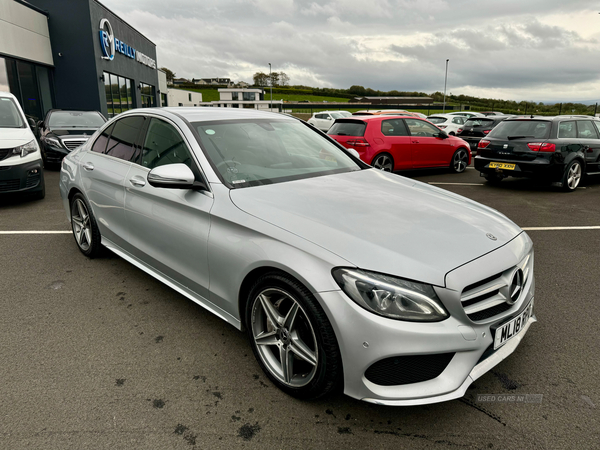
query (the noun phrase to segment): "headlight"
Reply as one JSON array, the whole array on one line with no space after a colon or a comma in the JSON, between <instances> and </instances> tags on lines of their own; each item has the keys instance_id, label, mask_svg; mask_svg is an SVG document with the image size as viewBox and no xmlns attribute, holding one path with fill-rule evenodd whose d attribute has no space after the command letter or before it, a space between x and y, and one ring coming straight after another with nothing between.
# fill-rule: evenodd
<instances>
[{"instance_id":1,"label":"headlight","mask_svg":"<svg viewBox=\"0 0 600 450\"><path fill-rule=\"evenodd\" d=\"M431 322L444 320L449 315L438 298L432 286L387 275L356 269L337 268L331 271L336 281L343 291L354 301L362 307L376 314L386 317L399 320Z\"/></svg>"},{"instance_id":2,"label":"headlight","mask_svg":"<svg viewBox=\"0 0 600 450\"><path fill-rule=\"evenodd\" d=\"M58 138L50 137L45 137L44 140L47 143L55 147L61 148L63 147L59 139Z\"/></svg>"},{"instance_id":3,"label":"headlight","mask_svg":"<svg viewBox=\"0 0 600 450\"><path fill-rule=\"evenodd\" d=\"M35 140L33 140L25 144L20 146L13 149L13 155L17 155L20 154L22 158L23 157L27 156L29 154L34 152L38 150Z\"/></svg>"}]
</instances>

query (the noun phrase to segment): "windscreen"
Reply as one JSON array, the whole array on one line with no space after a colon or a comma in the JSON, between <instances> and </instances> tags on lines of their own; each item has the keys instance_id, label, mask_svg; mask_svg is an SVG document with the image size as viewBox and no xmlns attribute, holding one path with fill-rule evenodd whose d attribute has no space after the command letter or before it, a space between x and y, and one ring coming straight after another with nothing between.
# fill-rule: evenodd
<instances>
[{"instance_id":1,"label":"windscreen","mask_svg":"<svg viewBox=\"0 0 600 450\"><path fill-rule=\"evenodd\" d=\"M442 117L428 117L427 120L432 123L434 124L438 124L443 123L447 121L447 119Z\"/></svg>"},{"instance_id":2,"label":"windscreen","mask_svg":"<svg viewBox=\"0 0 600 450\"><path fill-rule=\"evenodd\" d=\"M366 123L361 121L339 121L334 123L327 133L328 135L349 136L360 137L364 136L365 131L366 127Z\"/></svg>"},{"instance_id":3,"label":"windscreen","mask_svg":"<svg viewBox=\"0 0 600 450\"><path fill-rule=\"evenodd\" d=\"M337 146L310 128L298 121L271 119L239 120L208 122L196 122L192 124L199 134L202 147L213 166L227 183L235 188L275 183L316 176L361 170L360 166Z\"/></svg>"},{"instance_id":4,"label":"windscreen","mask_svg":"<svg viewBox=\"0 0 600 450\"><path fill-rule=\"evenodd\" d=\"M57 111L50 114L49 124L49 128L100 128L105 122L104 118L96 112L91 111L79 112Z\"/></svg>"},{"instance_id":5,"label":"windscreen","mask_svg":"<svg viewBox=\"0 0 600 450\"><path fill-rule=\"evenodd\" d=\"M488 135L490 137L500 139L515 139L524 138L547 139L549 138L551 126L551 122L547 121L533 120L512 120L502 122L495 127Z\"/></svg>"},{"instance_id":6,"label":"windscreen","mask_svg":"<svg viewBox=\"0 0 600 450\"><path fill-rule=\"evenodd\" d=\"M25 125L22 117L14 101L10 98L0 97L0 128L24 128Z\"/></svg>"},{"instance_id":7,"label":"windscreen","mask_svg":"<svg viewBox=\"0 0 600 450\"><path fill-rule=\"evenodd\" d=\"M469 126L474 127L489 127L493 125L494 120L492 119L487 119L479 117L473 117L475 118L470 118L464 123L465 127Z\"/></svg>"}]
</instances>

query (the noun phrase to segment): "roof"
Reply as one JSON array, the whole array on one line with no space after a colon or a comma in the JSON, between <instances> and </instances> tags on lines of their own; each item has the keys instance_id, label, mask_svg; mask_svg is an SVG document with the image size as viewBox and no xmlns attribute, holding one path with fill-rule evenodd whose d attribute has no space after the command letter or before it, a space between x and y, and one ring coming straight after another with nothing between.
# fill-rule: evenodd
<instances>
[{"instance_id":1,"label":"roof","mask_svg":"<svg viewBox=\"0 0 600 450\"><path fill-rule=\"evenodd\" d=\"M221 108L215 107L167 107L165 108L149 108L130 110L134 112L147 112L154 113L158 111L163 111L169 113L174 113L182 117L191 122L202 121L214 121L238 119L273 119L296 120L288 116L273 112L261 111L254 109Z\"/></svg>"}]
</instances>

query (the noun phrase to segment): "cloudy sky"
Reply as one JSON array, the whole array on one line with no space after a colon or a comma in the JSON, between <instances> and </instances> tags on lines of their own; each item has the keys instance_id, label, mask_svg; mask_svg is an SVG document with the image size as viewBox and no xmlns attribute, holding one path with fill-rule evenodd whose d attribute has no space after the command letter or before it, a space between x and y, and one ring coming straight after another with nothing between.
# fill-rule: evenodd
<instances>
[{"instance_id":1,"label":"cloudy sky","mask_svg":"<svg viewBox=\"0 0 600 450\"><path fill-rule=\"evenodd\" d=\"M348 88L355 84L382 90L422 91L429 93L444 90L445 59L449 59L448 92L492 98L539 101L600 101L600 2L585 0L318 0L100 0L107 6L157 44L158 65L167 67L181 77L224 77L251 82L256 71L268 72L270 61L274 71L283 71L289 75L291 83L320 87Z\"/></svg>"}]
</instances>

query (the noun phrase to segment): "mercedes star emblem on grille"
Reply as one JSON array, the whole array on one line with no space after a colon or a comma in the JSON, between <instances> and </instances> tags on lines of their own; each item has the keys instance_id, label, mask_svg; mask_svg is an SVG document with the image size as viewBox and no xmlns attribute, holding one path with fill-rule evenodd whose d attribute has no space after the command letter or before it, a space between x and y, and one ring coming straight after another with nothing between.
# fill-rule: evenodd
<instances>
[{"instance_id":1,"label":"mercedes star emblem on grille","mask_svg":"<svg viewBox=\"0 0 600 450\"><path fill-rule=\"evenodd\" d=\"M489 233L487 233L486 236L490 239L494 241L498 240L497 239L493 234Z\"/></svg>"},{"instance_id":2,"label":"mercedes star emblem on grille","mask_svg":"<svg viewBox=\"0 0 600 450\"><path fill-rule=\"evenodd\" d=\"M521 293L523 286L523 273L521 269L519 269L514 273L509 290L510 299L509 303L514 304L518 299Z\"/></svg>"}]
</instances>

